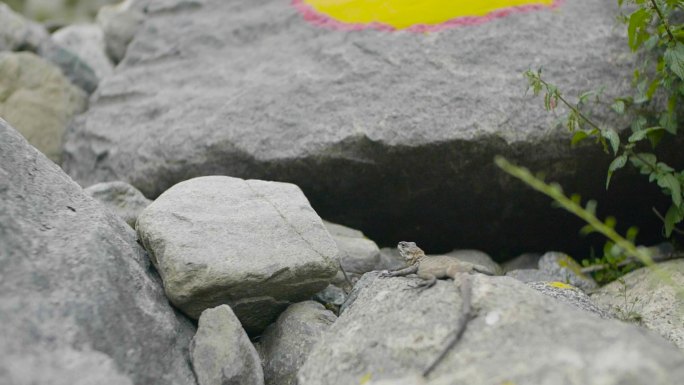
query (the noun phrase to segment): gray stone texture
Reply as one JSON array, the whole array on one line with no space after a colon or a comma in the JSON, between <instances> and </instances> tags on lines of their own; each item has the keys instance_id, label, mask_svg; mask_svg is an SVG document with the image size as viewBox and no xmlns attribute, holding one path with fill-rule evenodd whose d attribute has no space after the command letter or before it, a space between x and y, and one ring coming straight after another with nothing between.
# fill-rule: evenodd
<instances>
[{"instance_id":1,"label":"gray stone texture","mask_svg":"<svg viewBox=\"0 0 684 385\"><path fill-rule=\"evenodd\" d=\"M0 326L0 380L3 384L64 385L195 384L187 352L194 328L188 320L173 311L164 295L161 284L144 251L137 243L134 231L90 197L56 165L28 144L20 134L0 118Z\"/></svg>"},{"instance_id":2,"label":"gray stone texture","mask_svg":"<svg viewBox=\"0 0 684 385\"><path fill-rule=\"evenodd\" d=\"M553 278L553 280L572 285L587 292L590 292L598 288L598 285L590 275L582 273L582 268L573 258L566 254L559 252L555 252L551 251L546 253L539 259L538 266L540 271L547 274Z\"/></svg>"},{"instance_id":3,"label":"gray stone texture","mask_svg":"<svg viewBox=\"0 0 684 385\"><path fill-rule=\"evenodd\" d=\"M75 85L90 94L98 87L99 80L93 69L82 59L70 50L59 45L51 39L42 42L36 51L38 55L54 64L55 66L59 67L63 74Z\"/></svg>"},{"instance_id":4,"label":"gray stone texture","mask_svg":"<svg viewBox=\"0 0 684 385\"><path fill-rule=\"evenodd\" d=\"M50 38L49 34L43 26L27 19L14 11L4 3L0 3L0 51L36 50L42 41Z\"/></svg>"},{"instance_id":5,"label":"gray stone texture","mask_svg":"<svg viewBox=\"0 0 684 385\"><path fill-rule=\"evenodd\" d=\"M260 332L269 324L291 303L308 299L328 285L337 271L337 247L318 216L298 187L292 184L254 180L245 180L223 176L196 178L177 184L156 199L138 218L136 227L140 239L149 252L163 279L166 293L172 303L193 318L197 318L203 310L223 304L229 304L249 334Z\"/></svg>"},{"instance_id":6,"label":"gray stone texture","mask_svg":"<svg viewBox=\"0 0 684 385\"><path fill-rule=\"evenodd\" d=\"M505 275L526 283L531 282L551 282L556 281L560 278L548 272L537 269L517 269L506 272Z\"/></svg>"},{"instance_id":7,"label":"gray stone texture","mask_svg":"<svg viewBox=\"0 0 684 385\"><path fill-rule=\"evenodd\" d=\"M330 30L311 25L285 0L166 0L152 3L117 72L94 96L91 110L71 130L66 148L69 155L64 166L74 178L85 185L108 180L126 180L153 198L175 183L196 176L218 174L295 183L303 189L323 218L364 230L369 237L383 246L410 239L427 249L442 252L458 247L510 254L518 250L587 249L574 235L581 224L565 212L549 210L549 200L499 171L491 160L498 153L561 182L567 190L597 199L608 212L625 212L621 221L659 228L658 219L633 209L642 202L649 213L653 202L668 197L636 193L633 186L649 186L640 175L620 172L611 185L610 200L605 199L605 173L611 158L592 142L572 150L566 128L551 128L557 117L544 111L542 100L525 94L524 70L543 66L548 80L558 85L569 97L605 85L605 98L631 92L632 60L622 27L616 27L617 4L613 1L580 0L563 2L557 9L514 14L484 24L429 33ZM616 122L599 110L594 119L608 124Z\"/></svg>"},{"instance_id":8,"label":"gray stone texture","mask_svg":"<svg viewBox=\"0 0 684 385\"><path fill-rule=\"evenodd\" d=\"M632 272L623 277L624 285L618 280L602 287L591 297L593 301L610 309L611 313L617 318L629 320L632 314L639 318L635 319L643 326L656 332L672 342L680 348L684 350L684 258L661 263L656 265L670 277L671 282L664 281L662 276L648 268L642 268Z\"/></svg>"},{"instance_id":9,"label":"gray stone texture","mask_svg":"<svg viewBox=\"0 0 684 385\"><path fill-rule=\"evenodd\" d=\"M97 200L110 210L121 218L134 229L137 218L140 214L152 201L148 199L138 190L129 184L119 181L113 182L105 182L96 184L84 189L84 192Z\"/></svg>"},{"instance_id":10,"label":"gray stone texture","mask_svg":"<svg viewBox=\"0 0 684 385\"><path fill-rule=\"evenodd\" d=\"M27 138L29 142L57 164L61 161L63 138L67 126L75 114L82 112L86 108L87 102L85 93L73 85L64 77L59 68L30 52L0 52L0 117L6 120Z\"/></svg>"},{"instance_id":11,"label":"gray stone texture","mask_svg":"<svg viewBox=\"0 0 684 385\"><path fill-rule=\"evenodd\" d=\"M123 58L126 52L128 46L144 19L144 13L143 13L145 1L125 0L117 4L105 6L99 10L96 20L103 30L105 35L106 49L108 55L115 63L119 63Z\"/></svg>"},{"instance_id":12,"label":"gray stone texture","mask_svg":"<svg viewBox=\"0 0 684 385\"><path fill-rule=\"evenodd\" d=\"M339 250L339 259L340 265L347 277L351 282L355 282L364 273L374 270L380 262L380 251L376 243L369 239L360 231L337 224L324 221L324 225L336 243ZM345 285L345 280L344 275L338 273L338 277L334 280L336 284Z\"/></svg>"},{"instance_id":13,"label":"gray stone texture","mask_svg":"<svg viewBox=\"0 0 684 385\"><path fill-rule=\"evenodd\" d=\"M478 250L471 250L468 249L464 250L457 250L444 254L445 255L454 257L462 261L470 263L477 266L480 271L485 272L491 275L501 275L503 269L487 254Z\"/></svg>"},{"instance_id":14,"label":"gray stone texture","mask_svg":"<svg viewBox=\"0 0 684 385\"><path fill-rule=\"evenodd\" d=\"M528 285L543 294L549 296L569 305L594 314L602 318L613 318L608 311L601 307L597 306L587 294L574 286L558 282L529 282Z\"/></svg>"},{"instance_id":15,"label":"gray stone texture","mask_svg":"<svg viewBox=\"0 0 684 385\"><path fill-rule=\"evenodd\" d=\"M504 262L501 265L505 273L515 270L524 269L538 269L538 262L542 255L543 254L537 253L524 253L512 259Z\"/></svg>"},{"instance_id":16,"label":"gray stone texture","mask_svg":"<svg viewBox=\"0 0 684 385\"><path fill-rule=\"evenodd\" d=\"M96 24L75 24L60 29L54 32L52 36L53 40L59 45L69 50L76 55L88 65L94 72L99 81L111 74L113 70L113 64L106 54L104 34L101 28Z\"/></svg>"},{"instance_id":17,"label":"gray stone texture","mask_svg":"<svg viewBox=\"0 0 684 385\"><path fill-rule=\"evenodd\" d=\"M223 305L203 311L199 319L197 332L190 345L190 352L193 368L199 385L264 385L264 375L259 356L237 317L228 305Z\"/></svg>"},{"instance_id":18,"label":"gray stone texture","mask_svg":"<svg viewBox=\"0 0 684 385\"><path fill-rule=\"evenodd\" d=\"M451 385L531 384L542 385L572 384L593 385L671 385L679 382L684 374L684 354L669 342L638 327L615 320L604 320L594 315L559 302L509 277L491 277L480 274L470 275L472 286L472 304L477 316L470 321L461 340L429 377L430 384ZM299 385L348 385L361 383L364 378L379 380L419 374L438 356L453 333L458 320L462 300L456 285L461 281L458 276L456 281L438 281L434 287L424 291L410 290L415 278L373 278L315 346L298 374ZM375 273L367 273L360 282Z\"/></svg>"},{"instance_id":19,"label":"gray stone texture","mask_svg":"<svg viewBox=\"0 0 684 385\"><path fill-rule=\"evenodd\" d=\"M337 318L330 310L326 310L321 304L311 301L306 301L290 305L287 310L280 315L276 323L269 326L262 335L257 345L257 349L262 359L264 371L265 383L269 385L297 385L296 375L299 369L311 351L315 343L319 341L324 333L333 323Z\"/></svg>"}]
</instances>

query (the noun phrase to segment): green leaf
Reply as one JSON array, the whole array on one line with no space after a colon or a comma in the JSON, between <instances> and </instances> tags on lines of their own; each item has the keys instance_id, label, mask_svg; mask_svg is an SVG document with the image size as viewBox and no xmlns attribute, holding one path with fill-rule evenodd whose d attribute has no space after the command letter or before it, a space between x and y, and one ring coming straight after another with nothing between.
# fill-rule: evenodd
<instances>
[{"instance_id":1,"label":"green leaf","mask_svg":"<svg viewBox=\"0 0 684 385\"><path fill-rule=\"evenodd\" d=\"M647 8L640 8L631 14L628 21L628 34L629 46L635 52L643 42L649 35L643 31L648 27L648 25L651 19L651 10Z\"/></svg>"},{"instance_id":2,"label":"green leaf","mask_svg":"<svg viewBox=\"0 0 684 385\"><path fill-rule=\"evenodd\" d=\"M602 132L602 136L608 140L615 155L617 155L617 153L619 149L620 144L620 140L619 136L615 130L611 129L604 129Z\"/></svg>"},{"instance_id":3,"label":"green leaf","mask_svg":"<svg viewBox=\"0 0 684 385\"><path fill-rule=\"evenodd\" d=\"M662 174L658 176L657 180L660 187L668 190L672 198L673 204L678 207L681 207L682 200L681 187L679 180L672 174L668 173L666 174Z\"/></svg>"},{"instance_id":4,"label":"green leaf","mask_svg":"<svg viewBox=\"0 0 684 385\"><path fill-rule=\"evenodd\" d=\"M634 143L642 140L647 137L651 133L657 131L662 131L664 127L655 126L657 127L652 127L634 132L628 139L629 144L630 143Z\"/></svg>"},{"instance_id":5,"label":"green leaf","mask_svg":"<svg viewBox=\"0 0 684 385\"><path fill-rule=\"evenodd\" d=\"M665 131L663 130L657 130L647 134L647 135L652 147L656 147L664 135Z\"/></svg>"},{"instance_id":6,"label":"green leaf","mask_svg":"<svg viewBox=\"0 0 684 385\"><path fill-rule=\"evenodd\" d=\"M684 79L684 44L677 42L674 45L667 48L664 54L664 58L670 70L677 75L680 79Z\"/></svg>"},{"instance_id":7,"label":"green leaf","mask_svg":"<svg viewBox=\"0 0 684 385\"><path fill-rule=\"evenodd\" d=\"M606 180L606 189L608 189L612 175L617 170L624 167L627 161L627 156L626 154L622 154L614 159L611 163L608 169L608 172Z\"/></svg>"},{"instance_id":8,"label":"green leaf","mask_svg":"<svg viewBox=\"0 0 684 385\"><path fill-rule=\"evenodd\" d=\"M676 225L684 219L684 210L679 208L672 204L668 210L664 218L665 236L669 238Z\"/></svg>"},{"instance_id":9,"label":"green leaf","mask_svg":"<svg viewBox=\"0 0 684 385\"><path fill-rule=\"evenodd\" d=\"M574 146L578 144L580 142L585 139L589 136L587 132L582 130L577 130L573 135L571 141L571 145Z\"/></svg>"},{"instance_id":10,"label":"green leaf","mask_svg":"<svg viewBox=\"0 0 684 385\"><path fill-rule=\"evenodd\" d=\"M611 106L611 107L616 113L621 115L624 114L625 110L625 102L622 100L616 100Z\"/></svg>"},{"instance_id":11,"label":"green leaf","mask_svg":"<svg viewBox=\"0 0 684 385\"><path fill-rule=\"evenodd\" d=\"M655 155L650 153L639 153L630 157L630 161L635 167L639 169L642 174L649 174L655 169L656 165L657 159Z\"/></svg>"},{"instance_id":12,"label":"green leaf","mask_svg":"<svg viewBox=\"0 0 684 385\"><path fill-rule=\"evenodd\" d=\"M635 226L632 226L627 230L626 237L629 241L634 242L638 234L639 230L639 228Z\"/></svg>"}]
</instances>

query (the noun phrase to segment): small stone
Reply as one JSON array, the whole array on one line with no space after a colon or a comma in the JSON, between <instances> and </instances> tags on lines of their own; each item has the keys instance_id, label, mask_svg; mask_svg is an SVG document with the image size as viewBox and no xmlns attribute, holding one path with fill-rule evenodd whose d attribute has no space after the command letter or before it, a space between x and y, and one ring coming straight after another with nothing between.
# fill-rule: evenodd
<instances>
[{"instance_id":1,"label":"small stone","mask_svg":"<svg viewBox=\"0 0 684 385\"><path fill-rule=\"evenodd\" d=\"M266 385L297 385L296 374L315 344L329 328L337 318L331 311L325 309L321 304L311 301L305 301L290 306L278 318L277 322L269 326L262 335L257 345L263 364L265 381Z\"/></svg>"},{"instance_id":2,"label":"small stone","mask_svg":"<svg viewBox=\"0 0 684 385\"><path fill-rule=\"evenodd\" d=\"M85 110L88 101L83 91L74 86L64 77L59 68L30 52L0 52L0 116L15 127L31 144L59 165L62 158L62 144L67 125L76 114Z\"/></svg>"},{"instance_id":3,"label":"small stone","mask_svg":"<svg viewBox=\"0 0 684 385\"><path fill-rule=\"evenodd\" d=\"M136 219L140 214L152 201L146 198L139 190L127 183L120 181L106 182L96 184L84 189L84 192L99 201L133 228L135 228Z\"/></svg>"},{"instance_id":4,"label":"small stone","mask_svg":"<svg viewBox=\"0 0 684 385\"><path fill-rule=\"evenodd\" d=\"M190 345L190 354L194 371L199 385L264 385L263 372L258 354L231 308L225 304L214 308L205 310L199 318L197 332Z\"/></svg>"},{"instance_id":5,"label":"small stone","mask_svg":"<svg viewBox=\"0 0 684 385\"><path fill-rule=\"evenodd\" d=\"M58 44L76 55L92 69L99 80L103 79L113 72L113 64L107 56L105 50L104 34L101 28L95 24L76 24L60 29L53 33L52 38Z\"/></svg>"},{"instance_id":6,"label":"small stone","mask_svg":"<svg viewBox=\"0 0 684 385\"><path fill-rule=\"evenodd\" d=\"M553 281L557 281L570 284L588 292L597 289L598 285L593 278L581 272L582 267L573 259L569 255L559 252L546 252L540 259L538 265L541 271L548 274L553 277Z\"/></svg>"},{"instance_id":7,"label":"small stone","mask_svg":"<svg viewBox=\"0 0 684 385\"><path fill-rule=\"evenodd\" d=\"M96 21L104 31L106 46L106 50L109 56L115 63L119 63L123 58L126 52L128 45L133 38L139 26L144 19L144 15L141 9L134 4L133 0L125 0L118 4L105 6L101 8L97 15Z\"/></svg>"}]
</instances>

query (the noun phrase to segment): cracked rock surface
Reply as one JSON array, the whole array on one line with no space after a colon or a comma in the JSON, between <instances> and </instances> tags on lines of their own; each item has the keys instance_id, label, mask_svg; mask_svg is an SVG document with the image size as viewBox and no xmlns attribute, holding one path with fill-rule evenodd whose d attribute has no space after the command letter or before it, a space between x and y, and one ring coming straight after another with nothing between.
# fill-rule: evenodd
<instances>
[{"instance_id":1,"label":"cracked rock surface","mask_svg":"<svg viewBox=\"0 0 684 385\"><path fill-rule=\"evenodd\" d=\"M162 277L166 293L171 302L192 318L198 318L203 310L223 304L229 304L249 334L259 333L279 315L290 303L305 300L327 286L337 272L337 246L299 188L292 184L241 179L222 176L196 178L177 184L163 194L141 213L136 226L140 239L149 252Z\"/></svg>"}]
</instances>

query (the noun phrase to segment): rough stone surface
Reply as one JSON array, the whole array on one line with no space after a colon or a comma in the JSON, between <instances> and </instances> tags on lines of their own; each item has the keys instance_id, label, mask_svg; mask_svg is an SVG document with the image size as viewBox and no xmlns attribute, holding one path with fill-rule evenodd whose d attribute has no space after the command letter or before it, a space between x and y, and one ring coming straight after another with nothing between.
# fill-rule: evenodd
<instances>
[{"instance_id":1,"label":"rough stone surface","mask_svg":"<svg viewBox=\"0 0 684 385\"><path fill-rule=\"evenodd\" d=\"M528 285L543 294L554 298L562 302L580 309L597 315L602 318L614 318L606 310L596 305L587 294L575 287L561 282L529 282Z\"/></svg>"},{"instance_id":2,"label":"rough stone surface","mask_svg":"<svg viewBox=\"0 0 684 385\"><path fill-rule=\"evenodd\" d=\"M125 182L117 181L115 182L107 182L96 184L85 189L84 192L99 201L121 218L134 229L137 218L140 214L152 201L146 198L141 192Z\"/></svg>"},{"instance_id":3,"label":"rough stone surface","mask_svg":"<svg viewBox=\"0 0 684 385\"><path fill-rule=\"evenodd\" d=\"M346 300L347 296L344 290L337 286L333 285L329 285L325 289L317 293L313 298L315 300L319 302L324 305L332 305L338 307L342 305Z\"/></svg>"},{"instance_id":4,"label":"rough stone surface","mask_svg":"<svg viewBox=\"0 0 684 385\"><path fill-rule=\"evenodd\" d=\"M524 253L508 261L506 261L501 265L505 273L515 270L522 269L537 269L539 260L543 254L535 253Z\"/></svg>"},{"instance_id":5,"label":"rough stone surface","mask_svg":"<svg viewBox=\"0 0 684 385\"><path fill-rule=\"evenodd\" d=\"M186 350L195 329L188 320L173 311L164 295L159 278L153 271L145 252L136 242L135 233L126 224L84 193L61 169L29 145L22 136L0 118L0 326L0 381L4 384L87 385L171 384L186 385L195 384Z\"/></svg>"},{"instance_id":6,"label":"rough stone surface","mask_svg":"<svg viewBox=\"0 0 684 385\"><path fill-rule=\"evenodd\" d=\"M149 252L163 279L166 293L172 303L194 319L205 309L228 303L233 309L244 327L250 334L260 332L278 316L290 303L305 300L326 287L337 271L337 247L318 216L297 186L284 183L214 176L196 178L177 184L159 197L139 215L136 227L141 240Z\"/></svg>"},{"instance_id":7,"label":"rough stone surface","mask_svg":"<svg viewBox=\"0 0 684 385\"><path fill-rule=\"evenodd\" d=\"M39 24L30 21L14 11L4 3L0 3L0 51L32 50L36 50L42 41L49 39L50 35L44 27Z\"/></svg>"},{"instance_id":8,"label":"rough stone surface","mask_svg":"<svg viewBox=\"0 0 684 385\"><path fill-rule=\"evenodd\" d=\"M5 119L27 138L30 143L41 151L52 160L59 163L61 159L63 138L66 127L74 115L84 110L87 102L85 94L69 82L56 67L30 52L11 53L7 52L0 52L0 116Z\"/></svg>"},{"instance_id":9,"label":"rough stone surface","mask_svg":"<svg viewBox=\"0 0 684 385\"><path fill-rule=\"evenodd\" d=\"M260 360L256 350L239 321L229 306L222 305L203 311L199 319L197 332L190 345L190 353L193 367L199 385L264 385L264 375Z\"/></svg>"},{"instance_id":10,"label":"rough stone surface","mask_svg":"<svg viewBox=\"0 0 684 385\"><path fill-rule=\"evenodd\" d=\"M526 283L531 282L548 282L557 281L558 277L553 275L550 273L537 269L519 269L506 272L505 275Z\"/></svg>"},{"instance_id":11,"label":"rough stone surface","mask_svg":"<svg viewBox=\"0 0 684 385\"><path fill-rule=\"evenodd\" d=\"M92 69L99 80L103 79L112 73L113 69L113 64L107 56L105 50L105 44L103 31L97 24L78 24L68 26L57 31L52 36L53 40L58 44L74 53Z\"/></svg>"},{"instance_id":12,"label":"rough stone surface","mask_svg":"<svg viewBox=\"0 0 684 385\"><path fill-rule=\"evenodd\" d=\"M684 350L684 259L679 259L658 264L672 279L674 286L665 283L659 276L649 269L643 268L630 273L622 278L625 284L615 281L602 287L591 297L593 301L608 308L615 317L629 320L632 314L636 316L641 325L658 333Z\"/></svg>"},{"instance_id":13,"label":"rough stone surface","mask_svg":"<svg viewBox=\"0 0 684 385\"><path fill-rule=\"evenodd\" d=\"M470 321L462 339L430 376L430 380L439 385L530 384L637 385L646 384L673 385L684 376L684 354L668 342L638 327L615 320L605 320L583 311L558 302L509 277L491 277L475 273L471 277L473 290L472 303L478 317ZM375 278L360 293L356 299L323 336L298 373L299 385L348 385L361 383L364 378L379 380L413 375L422 371L438 355L453 332L458 319L461 299L453 281L438 281L434 287L424 291L408 290L414 278ZM368 272L361 281L374 274Z\"/></svg>"},{"instance_id":14,"label":"rough stone surface","mask_svg":"<svg viewBox=\"0 0 684 385\"><path fill-rule=\"evenodd\" d=\"M258 351L262 359L264 371L265 383L269 385L297 385L296 374L315 344L323 334L337 318L331 311L325 309L320 303L310 301L290 305L287 310L280 315L276 323L272 324L264 331L257 346Z\"/></svg>"},{"instance_id":15,"label":"rough stone surface","mask_svg":"<svg viewBox=\"0 0 684 385\"><path fill-rule=\"evenodd\" d=\"M128 46L144 19L143 6L144 1L125 0L118 4L101 7L97 15L97 23L101 26L104 31L106 43L106 49L108 54L115 63L119 63L123 58L126 52Z\"/></svg>"},{"instance_id":16,"label":"rough stone surface","mask_svg":"<svg viewBox=\"0 0 684 385\"><path fill-rule=\"evenodd\" d=\"M378 264L375 268L375 270L396 270L407 266L404 258L401 255L396 247L386 247L380 249L380 260Z\"/></svg>"},{"instance_id":17,"label":"rough stone surface","mask_svg":"<svg viewBox=\"0 0 684 385\"><path fill-rule=\"evenodd\" d=\"M363 233L357 230L340 225L324 221L324 225L335 241L339 250L339 261L341 266L349 279L353 282L357 280L362 274L374 270L380 262L380 251L377 245L371 240L365 237Z\"/></svg>"},{"instance_id":18,"label":"rough stone surface","mask_svg":"<svg viewBox=\"0 0 684 385\"><path fill-rule=\"evenodd\" d=\"M97 88L99 81L93 69L77 55L69 50L59 45L51 39L42 42L37 49L37 54L57 66L68 79L74 84L89 94Z\"/></svg>"},{"instance_id":19,"label":"rough stone surface","mask_svg":"<svg viewBox=\"0 0 684 385\"><path fill-rule=\"evenodd\" d=\"M502 269L498 263L494 262L488 254L478 250L455 250L444 255L446 255L455 257L462 261L468 262L477 266L481 271L485 271L493 275L502 275Z\"/></svg>"},{"instance_id":20,"label":"rough stone surface","mask_svg":"<svg viewBox=\"0 0 684 385\"><path fill-rule=\"evenodd\" d=\"M542 173L571 191L606 203L600 208L626 214L622 221L659 229L662 225L650 212L653 202L667 199L635 173L621 172L611 186L610 199L605 199L605 173L611 158L592 142L573 150L566 129L552 127L557 118L543 109L541 100L525 94L524 70L544 66L546 76L570 96L605 85L605 96L631 93L632 61L623 29L614 27L618 7L614 1L579 0L563 2L557 9L516 14L484 24L424 34L401 32L327 30L308 24L287 0L169 0L150 2L146 16L115 75L100 88L89 111L68 136L66 170L84 185L109 180L127 180L152 199L178 181L201 175L220 175L292 182L302 187L321 217L362 230L381 246L408 239L437 254L457 247L509 254L523 250L586 250L586 242L574 237L581 222L561 210L550 211L547 198L531 192L525 185L504 175L491 161L498 153ZM596 120L622 126L598 111ZM634 191L635 186L646 186L647 191ZM473 226L473 218L486 225Z\"/></svg>"},{"instance_id":21,"label":"rough stone surface","mask_svg":"<svg viewBox=\"0 0 684 385\"><path fill-rule=\"evenodd\" d=\"M585 291L590 292L598 288L598 285L592 277L581 272L581 266L572 258L566 254L558 252L547 252L539 259L538 266L540 271L549 275L555 279L552 280L570 284L577 287Z\"/></svg>"}]
</instances>

